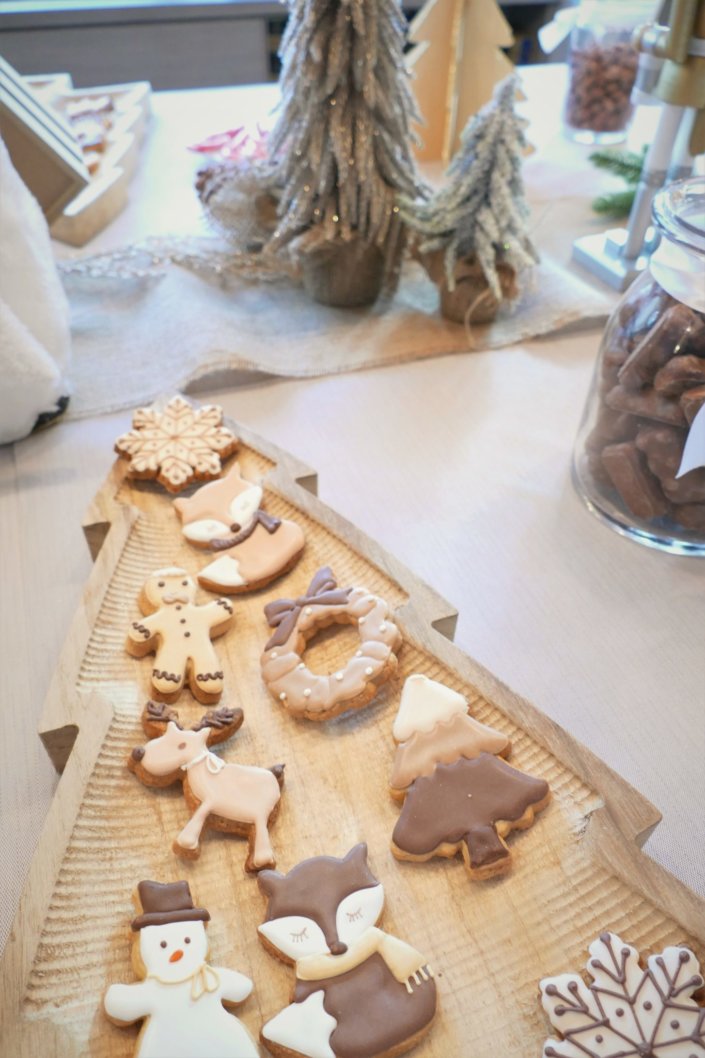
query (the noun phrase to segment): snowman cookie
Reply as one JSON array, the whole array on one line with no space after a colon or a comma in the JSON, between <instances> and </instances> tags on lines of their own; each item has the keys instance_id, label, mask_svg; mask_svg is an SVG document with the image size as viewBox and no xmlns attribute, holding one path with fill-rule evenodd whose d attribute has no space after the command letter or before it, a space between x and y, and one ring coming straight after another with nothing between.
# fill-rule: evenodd
<instances>
[{"instance_id":1,"label":"snowman cookie","mask_svg":"<svg viewBox=\"0 0 705 1058\"><path fill-rule=\"evenodd\" d=\"M212 552L216 556L198 574L198 582L208 590L232 594L259 589L292 568L302 553L305 541L303 532L296 523L269 515L261 508L263 492L262 487L243 478L236 462L224 478L201 487L191 497L175 500L174 507L182 522L182 533L193 546Z\"/></svg>"},{"instance_id":2,"label":"snowman cookie","mask_svg":"<svg viewBox=\"0 0 705 1058\"><path fill-rule=\"evenodd\" d=\"M151 676L153 695L161 701L172 702L177 699L187 677L192 694L202 703L209 704L217 702L222 694L224 675L211 640L225 632L231 624L234 609L228 599L222 598L204 605L196 605L196 585L192 577L181 567L168 567L154 572L145 583L139 598L139 604L144 616L140 621L133 621L128 631L126 649L132 656L141 657L154 652L155 658Z\"/></svg>"},{"instance_id":3,"label":"snowman cookie","mask_svg":"<svg viewBox=\"0 0 705 1058\"><path fill-rule=\"evenodd\" d=\"M252 992L252 982L245 975L230 969L211 966L207 961L209 947L205 924L210 918L208 910L194 906L187 881L165 883L141 881L137 890L139 913L131 925L136 935L132 952L132 963L140 982L129 984L112 984L105 995L104 1006L108 1019L122 1027L143 1019L134 1058L258 1058L259 1050L246 1028L222 1004L241 1004Z\"/></svg>"},{"instance_id":4,"label":"snowman cookie","mask_svg":"<svg viewBox=\"0 0 705 1058\"><path fill-rule=\"evenodd\" d=\"M261 1040L276 1058L391 1058L414 1046L430 1028L436 1011L436 988L431 968L417 949L378 928L385 892L368 867L366 844L358 844L342 859L323 855L301 862L286 875L267 870L258 876L259 887L268 899L266 920L259 928L260 937L268 951L295 967L296 982L291 1003L262 1026Z\"/></svg>"}]
</instances>

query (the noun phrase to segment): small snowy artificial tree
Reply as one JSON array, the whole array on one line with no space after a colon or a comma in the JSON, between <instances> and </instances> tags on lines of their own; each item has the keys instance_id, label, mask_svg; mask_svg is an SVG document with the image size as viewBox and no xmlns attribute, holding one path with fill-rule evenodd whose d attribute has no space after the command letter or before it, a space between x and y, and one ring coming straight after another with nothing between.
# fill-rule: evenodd
<instances>
[{"instance_id":1,"label":"small snowy artificial tree","mask_svg":"<svg viewBox=\"0 0 705 1058\"><path fill-rule=\"evenodd\" d=\"M412 156L410 122L418 118L403 60L404 20L398 0L294 0L282 44L281 113L269 140L269 155L276 168L276 182L280 188L279 221L271 246L278 249L287 245L298 255L307 288L317 299L332 304L362 304L374 301L384 280L389 287L395 279L404 244L404 227L396 200L401 195L412 198L422 193Z\"/></svg>"},{"instance_id":2,"label":"small snowy artificial tree","mask_svg":"<svg viewBox=\"0 0 705 1058\"><path fill-rule=\"evenodd\" d=\"M462 134L460 148L448 167L442 187L428 198L401 198L402 215L415 233L415 251L432 279L440 286L442 313L460 323L469 315L473 322L483 322L493 318L502 300L514 298L517 292L516 275L539 259L527 232L527 209L521 172L524 135L513 105L517 86L515 77L511 76L500 84L492 101L469 121Z\"/></svg>"}]
</instances>

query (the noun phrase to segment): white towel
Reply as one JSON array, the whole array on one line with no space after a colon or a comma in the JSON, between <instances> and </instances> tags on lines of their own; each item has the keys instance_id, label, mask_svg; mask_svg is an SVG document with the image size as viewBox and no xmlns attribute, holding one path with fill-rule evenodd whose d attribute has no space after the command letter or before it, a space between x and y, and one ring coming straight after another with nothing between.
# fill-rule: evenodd
<instances>
[{"instance_id":1,"label":"white towel","mask_svg":"<svg viewBox=\"0 0 705 1058\"><path fill-rule=\"evenodd\" d=\"M70 358L69 306L54 262L48 228L40 207L14 169L4 144L0 138L0 445L28 435L41 415L55 413L58 403L70 393L65 374Z\"/></svg>"}]
</instances>

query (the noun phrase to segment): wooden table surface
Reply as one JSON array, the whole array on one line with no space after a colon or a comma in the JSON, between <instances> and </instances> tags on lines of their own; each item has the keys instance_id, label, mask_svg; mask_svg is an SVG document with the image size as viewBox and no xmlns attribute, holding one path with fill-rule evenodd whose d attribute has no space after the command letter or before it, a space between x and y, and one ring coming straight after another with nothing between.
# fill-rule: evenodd
<instances>
[{"instance_id":1,"label":"wooden table surface","mask_svg":"<svg viewBox=\"0 0 705 1058\"><path fill-rule=\"evenodd\" d=\"M456 642L520 694L527 697L605 760L658 806L665 817L647 844L647 852L692 888L705 895L705 563L656 553L618 537L585 512L570 483L570 455L599 343L598 329L486 353L468 354L313 380L270 382L197 396L217 399L228 413L318 470L320 497L390 550L460 609ZM81 515L111 466L113 439L130 425L130 412L63 424L0 450L0 613L2 733L0 740L0 834L4 898L0 910L0 947L7 937L22 885L57 779L36 732L42 701L91 563L80 527ZM149 233L196 229L201 223L191 187L173 175L193 171L182 145L266 109L274 97L270 87L155 96L153 137L172 145L173 156L147 148L128 209L89 248L108 248ZM532 138L551 157L559 101L537 76L526 79L531 102L544 125ZM166 168L173 183L173 199L155 193Z\"/></svg>"}]
</instances>

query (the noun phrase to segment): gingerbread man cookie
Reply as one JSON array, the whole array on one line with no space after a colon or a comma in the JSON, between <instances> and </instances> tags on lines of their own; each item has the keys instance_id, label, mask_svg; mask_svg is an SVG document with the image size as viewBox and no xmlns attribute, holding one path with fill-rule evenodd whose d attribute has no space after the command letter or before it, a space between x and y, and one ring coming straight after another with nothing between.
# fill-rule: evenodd
<instances>
[{"instance_id":1,"label":"gingerbread man cookie","mask_svg":"<svg viewBox=\"0 0 705 1058\"><path fill-rule=\"evenodd\" d=\"M375 696L380 686L392 676L397 667L397 654L403 639L391 616L386 601L360 587L339 588L330 567L323 567L314 577L304 595L293 599L283 598L265 605L266 620L275 630L266 645L260 660L263 678L273 696L294 716L319 721L329 719L349 709L364 707ZM317 674L310 671L301 657L307 642L318 630L332 624L351 624L359 630L360 646L345 667L329 674Z\"/></svg>"},{"instance_id":2,"label":"gingerbread man cookie","mask_svg":"<svg viewBox=\"0 0 705 1058\"><path fill-rule=\"evenodd\" d=\"M183 524L182 533L193 546L212 552L215 557L198 574L198 582L208 590L232 594L259 589L293 567L302 553L305 541L303 532L296 523L269 515L261 508L263 492L262 486L242 478L238 463L234 463L225 477L200 488L190 497L174 500L174 507Z\"/></svg>"},{"instance_id":3,"label":"gingerbread man cookie","mask_svg":"<svg viewBox=\"0 0 705 1058\"><path fill-rule=\"evenodd\" d=\"M135 937L131 961L139 981L131 984L112 984L105 995L104 1007L109 1020L121 1027L143 1020L134 1058L259 1058L259 1049L244 1025L222 1006L242 1003L252 991L252 981L244 975L228 968L211 966L207 961L210 946L204 925L211 917L205 908L195 908L187 881L168 883L141 881L138 886L136 903L140 912L131 924Z\"/></svg>"},{"instance_id":4,"label":"gingerbread man cookie","mask_svg":"<svg viewBox=\"0 0 705 1058\"><path fill-rule=\"evenodd\" d=\"M211 640L225 632L231 624L234 609L228 599L222 598L204 605L196 605L196 585L192 577L181 567L168 567L154 572L145 583L139 598L139 604L144 617L129 627L126 648L131 655L138 657L156 653L151 679L154 696L162 701L174 702L178 697L187 677L193 697L206 704L218 702L223 690L223 673Z\"/></svg>"}]
</instances>

